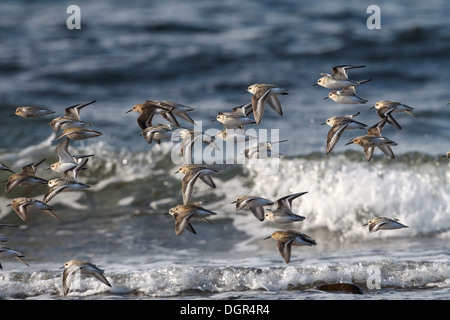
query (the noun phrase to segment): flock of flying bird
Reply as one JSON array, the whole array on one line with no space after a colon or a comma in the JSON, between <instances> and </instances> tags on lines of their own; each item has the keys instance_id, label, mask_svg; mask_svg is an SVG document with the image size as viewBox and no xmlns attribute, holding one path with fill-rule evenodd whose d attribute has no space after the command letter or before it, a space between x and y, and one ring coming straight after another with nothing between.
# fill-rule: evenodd
<instances>
[{"instance_id":1,"label":"flock of flying bird","mask_svg":"<svg viewBox=\"0 0 450 320\"><path fill-rule=\"evenodd\" d=\"M169 209L167 213L171 215L175 224L175 232L178 236L186 229L195 234L197 234L191 223L192 220L202 220L209 223L208 217L217 214L203 207L204 201L191 201L195 183L199 179L212 188L216 187L211 175L219 174L219 171L202 164L192 163L192 148L195 141L200 140L209 144L214 144L215 136L206 135L202 132L197 132L193 129L181 129L179 136L183 139L180 143L180 154L184 164L176 171L184 174L181 187L183 203ZM219 112L217 116L213 121L218 121L226 128L218 132L217 136L228 142L242 142L249 141L252 137L245 134L244 126L250 124L260 124L267 103L278 115L284 115L278 95L287 95L288 91L271 84L255 84L248 87L248 92L253 93L251 102L226 112ZM155 141L159 144L161 139L171 139L171 135L168 131L174 132L173 129L179 127L178 123L174 121L175 110L184 115L193 109L176 103L165 101L148 101L136 105L129 111L135 111L139 113L137 121L148 143ZM273 201L257 196L246 195L238 196L235 202L237 212L247 207L259 221L267 220L281 224L286 224L306 219L292 212L292 200L308 192L302 192L282 197L276 201L277 208L266 212L263 207L275 204ZM303 233L291 230L276 231L270 236L277 241L277 246L284 260L289 263L291 245L316 245L315 240ZM280 155L272 153L272 143L279 143L286 140L271 142L260 142L256 146L247 148L244 153L247 158ZM172 123L162 129L162 125L152 126L152 119L157 113ZM192 124L196 123L192 119L183 117ZM252 112L255 116L254 120L248 117Z\"/></svg>"},{"instance_id":2,"label":"flock of flying bird","mask_svg":"<svg viewBox=\"0 0 450 320\"><path fill-rule=\"evenodd\" d=\"M278 95L288 95L289 91L272 84L253 84L246 90L252 94L251 102L228 111L219 113L214 121L220 122L225 128L214 136L180 126L177 116L192 125L197 124L188 114L196 109L171 101L160 101L148 100L143 103L135 105L125 113L133 111L139 113L137 122L147 143L160 143L164 140L172 140L173 136L181 138L179 154L184 164L175 172L183 174L181 189L183 203L172 208L166 213L171 215L174 221L176 235L180 235L185 229L197 234L190 221L198 219L211 223L207 218L217 214L203 207L206 202L191 200L195 183L199 179L211 188L217 187L211 176L221 172L202 164L198 164L193 161L193 147L197 141L219 149L215 141L217 137L229 142L243 142L258 138L247 135L243 130L246 125L261 123L266 105L279 115L284 115ZM95 100L66 108L64 116L53 119L50 123L51 128L58 134L54 140L61 140L55 150L60 160L48 167L62 176L48 181L36 176L37 167L46 159L23 167L21 173L15 173L6 165L0 163L0 170L13 172L6 181L5 192L8 193L18 186L41 184L49 187L42 200L21 197L13 199L11 205L22 220L28 221L29 212L44 211L57 220L63 220L54 213L48 203L61 192L86 190L90 186L79 181L78 177L92 155L72 155L68 150L70 141L94 138L103 134L98 131L87 129L90 125L79 118L81 109L95 102ZM362 147L367 161L371 161L375 148L379 148L387 157L394 158L391 147L398 144L382 135L383 127L388 123L398 129L402 128L392 114L404 112L414 117L413 108L401 103L392 101L379 101L373 107L381 120L367 129L368 125L354 119L359 113L328 118L324 123L330 126L327 136L326 153L330 153L338 142L344 131L358 129L367 130L367 134L352 138L346 145L354 143ZM247 208L260 221L266 220L282 225L289 225L306 219L292 211L292 201L308 192L300 192L281 197L275 201L258 196L248 195L238 196L234 203L237 211ZM321 73L322 77L314 84L331 90L327 97L338 103L345 104L363 104L368 101L356 95L356 88L370 80L355 81L348 78L348 70L365 67L358 65L333 66L331 74ZM273 232L267 239L274 238L277 248L285 263L290 263L291 246L316 245L315 239L297 230L288 229ZM65 296L69 291L70 284L76 272L91 274L106 285L112 286L103 275L103 271L90 262L70 259L64 266L63 281L63 291ZM386 229L408 228L396 219L376 216L363 226L368 225L370 232ZM272 151L272 144L284 141L262 142L245 150L246 158L280 156ZM55 113L47 109L35 107L18 107L14 114L24 118L32 118ZM23 259L23 252L3 246L0 250L0 259L13 257L28 265ZM153 120L157 114L170 123L153 125ZM0 241L8 241L6 237L0 235ZM0 227L13 227L13 225L0 224ZM276 205L276 209L264 209L272 205ZM253 113L254 119L248 116Z\"/></svg>"},{"instance_id":3,"label":"flock of flying bird","mask_svg":"<svg viewBox=\"0 0 450 320\"><path fill-rule=\"evenodd\" d=\"M252 94L251 102L228 111L219 113L214 121L218 121L226 128L213 137L191 129L182 129L179 134L181 138L180 151L184 164L177 172L184 174L181 187L183 203L170 209L167 213L171 215L175 223L175 232L178 236L186 229L195 234L196 232L191 223L192 220L202 220L209 223L208 217L217 214L201 206L206 202L191 201L195 183L199 179L212 188L216 187L211 175L219 174L220 172L205 165L192 163L192 146L195 141L201 141L218 148L214 141L216 136L228 142L239 142L248 141L253 138L245 134L244 127L251 124L260 124L267 105L280 116L284 114L278 95L288 95L289 91L272 84L253 84L246 90ZM136 105L127 112L135 111L139 113L137 121L147 142L159 142L164 139L172 139L172 135L180 126L174 115L183 115L183 119L196 124L186 113L194 110L178 103L166 101L148 101ZM387 101L380 101L375 104L376 112L381 120L367 130L367 134L353 138L347 144L355 143L363 147L366 160L371 161L375 148L382 150L388 157L395 158L391 148L397 144L382 135L383 126L388 123L400 129L402 128L392 114L402 112L415 116L412 112L413 108L399 102ZM274 201L255 195L241 195L234 201L237 212L247 207L260 222L266 220L283 225L301 221L306 218L292 211L292 201L308 192L301 192L284 196ZM346 65L333 67L332 74L324 74L315 84L332 90L327 97L338 103L347 104L362 104L368 101L356 95L356 87L371 80L354 81L348 78L348 70L365 67ZM275 238L278 251L286 263L290 263L291 247L303 245L311 246L316 244L315 240L303 233L295 230L274 231L268 238ZM347 115L329 118L325 123L331 127L327 136L327 154L331 152L345 130L358 129L366 129L367 125L353 119L360 113L353 115ZM370 232L386 229L398 229L407 227L394 219L378 216L367 223ZM270 156L272 144L286 141L287 140L272 142L261 142L255 147L245 149L246 158ZM153 126L152 121L157 113L172 124ZM224 139L230 136L229 131L233 132L233 140ZM264 208L276 204L276 209L266 209ZM234 134L239 131L240 139ZM254 119L248 117L253 112Z\"/></svg>"},{"instance_id":4,"label":"flock of flying bird","mask_svg":"<svg viewBox=\"0 0 450 320\"><path fill-rule=\"evenodd\" d=\"M103 134L98 131L86 128L92 125L81 120L80 115L81 109L95 102L96 100L71 106L65 109L65 114L52 120L49 125L56 134L54 141L60 140L55 150L59 160L51 165L48 169L58 173L59 177L48 180L41 178L36 175L38 168L46 159L23 166L20 173L16 173L4 164L0 164L0 169L12 173L5 182L5 193L11 193L15 188L39 185L47 185L48 189L41 200L24 196L15 198L10 205L22 220L27 222L31 213L44 212L56 219L62 221L60 217L53 212L53 208L48 203L61 192L78 191L90 188L90 186L79 181L78 177L92 155L72 155L69 151L69 144L71 140L83 140L97 137ZM112 286L103 275L103 271L88 261L76 260L69 260L64 264L63 281L63 295L67 295L76 273L89 274L95 277L106 285ZM44 108L34 107L20 107L10 116L17 115L24 118L34 118L55 113L55 112ZM27 265L22 252L5 246L0 246L0 258L14 258ZM0 224L0 227L16 227L18 225ZM7 237L0 237L0 241L7 241Z\"/></svg>"}]
</instances>

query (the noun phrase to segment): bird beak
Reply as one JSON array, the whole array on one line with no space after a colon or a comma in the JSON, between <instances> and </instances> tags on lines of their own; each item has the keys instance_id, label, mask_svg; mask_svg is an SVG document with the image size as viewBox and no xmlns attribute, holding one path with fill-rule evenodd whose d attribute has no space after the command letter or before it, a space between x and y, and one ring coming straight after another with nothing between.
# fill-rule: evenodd
<instances>
[{"instance_id":1,"label":"bird beak","mask_svg":"<svg viewBox=\"0 0 450 320\"><path fill-rule=\"evenodd\" d=\"M327 123L325 122L323 123L321 123L321 125L325 125Z\"/></svg>"},{"instance_id":2,"label":"bird beak","mask_svg":"<svg viewBox=\"0 0 450 320\"><path fill-rule=\"evenodd\" d=\"M322 99L324 100L330 98L328 96L324 98Z\"/></svg>"},{"instance_id":3,"label":"bird beak","mask_svg":"<svg viewBox=\"0 0 450 320\"><path fill-rule=\"evenodd\" d=\"M217 121L217 119L212 119L211 122Z\"/></svg>"},{"instance_id":4,"label":"bird beak","mask_svg":"<svg viewBox=\"0 0 450 320\"><path fill-rule=\"evenodd\" d=\"M354 142L352 138L350 141L345 144L346 146L352 144Z\"/></svg>"},{"instance_id":5,"label":"bird beak","mask_svg":"<svg viewBox=\"0 0 450 320\"><path fill-rule=\"evenodd\" d=\"M367 223L366 223L361 226L367 226L369 224Z\"/></svg>"},{"instance_id":6,"label":"bird beak","mask_svg":"<svg viewBox=\"0 0 450 320\"><path fill-rule=\"evenodd\" d=\"M8 207L12 205L11 203L7 205Z\"/></svg>"},{"instance_id":7,"label":"bird beak","mask_svg":"<svg viewBox=\"0 0 450 320\"><path fill-rule=\"evenodd\" d=\"M15 116L17 114L11 114L9 117Z\"/></svg>"},{"instance_id":8,"label":"bird beak","mask_svg":"<svg viewBox=\"0 0 450 320\"><path fill-rule=\"evenodd\" d=\"M375 108L375 106L373 106L369 108L369 110Z\"/></svg>"},{"instance_id":9,"label":"bird beak","mask_svg":"<svg viewBox=\"0 0 450 320\"><path fill-rule=\"evenodd\" d=\"M83 103L78 106L83 107L84 107L93 103L97 101L96 100L92 100L92 101L85 103Z\"/></svg>"},{"instance_id":10,"label":"bird beak","mask_svg":"<svg viewBox=\"0 0 450 320\"><path fill-rule=\"evenodd\" d=\"M315 83L312 85L315 86L319 84Z\"/></svg>"},{"instance_id":11,"label":"bird beak","mask_svg":"<svg viewBox=\"0 0 450 320\"><path fill-rule=\"evenodd\" d=\"M235 202L237 201L233 201L233 202L230 203L232 204L237 203Z\"/></svg>"},{"instance_id":12,"label":"bird beak","mask_svg":"<svg viewBox=\"0 0 450 320\"><path fill-rule=\"evenodd\" d=\"M132 109L129 110L124 113L128 113L134 110Z\"/></svg>"},{"instance_id":13,"label":"bird beak","mask_svg":"<svg viewBox=\"0 0 450 320\"><path fill-rule=\"evenodd\" d=\"M267 237L262 240L270 239L272 237L270 236Z\"/></svg>"}]
</instances>

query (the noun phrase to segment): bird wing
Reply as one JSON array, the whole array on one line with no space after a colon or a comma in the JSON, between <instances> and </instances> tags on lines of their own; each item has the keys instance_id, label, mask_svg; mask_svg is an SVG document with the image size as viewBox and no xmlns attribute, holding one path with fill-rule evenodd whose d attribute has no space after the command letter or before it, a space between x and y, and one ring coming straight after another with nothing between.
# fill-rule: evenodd
<instances>
[{"instance_id":1,"label":"bird wing","mask_svg":"<svg viewBox=\"0 0 450 320\"><path fill-rule=\"evenodd\" d=\"M18 179L8 179L8 180L5 186L5 192L8 193L10 192L17 186L26 179L24 178L20 178Z\"/></svg>"},{"instance_id":2,"label":"bird wing","mask_svg":"<svg viewBox=\"0 0 450 320\"><path fill-rule=\"evenodd\" d=\"M110 287L112 286L103 274L103 270L100 269L95 265L91 263L88 263L81 266L80 265L80 269L81 273L86 273L93 276L100 281L106 285Z\"/></svg>"},{"instance_id":3,"label":"bird wing","mask_svg":"<svg viewBox=\"0 0 450 320\"><path fill-rule=\"evenodd\" d=\"M348 124L347 122L346 124L342 125L335 125L328 131L327 138L327 145L326 152L327 154L331 152L337 143L345 129L347 128Z\"/></svg>"},{"instance_id":4,"label":"bird wing","mask_svg":"<svg viewBox=\"0 0 450 320\"><path fill-rule=\"evenodd\" d=\"M70 286L73 281L75 274L79 271L80 267L78 266L71 266L63 270L63 280L62 278L63 286L63 292L64 296L66 296L70 289Z\"/></svg>"},{"instance_id":5,"label":"bird wing","mask_svg":"<svg viewBox=\"0 0 450 320\"><path fill-rule=\"evenodd\" d=\"M369 232L373 233L374 232L378 231L383 225L387 223L387 221L383 220L380 221L369 225Z\"/></svg>"},{"instance_id":6,"label":"bird wing","mask_svg":"<svg viewBox=\"0 0 450 320\"><path fill-rule=\"evenodd\" d=\"M34 175L36 173L37 167L45 161L45 159L43 159L37 162L26 165L22 167L22 174Z\"/></svg>"},{"instance_id":7,"label":"bird wing","mask_svg":"<svg viewBox=\"0 0 450 320\"><path fill-rule=\"evenodd\" d=\"M393 159L395 158L394 154L392 150L389 145L388 147L387 145L385 146L380 146L378 147L384 154Z\"/></svg>"},{"instance_id":8,"label":"bird wing","mask_svg":"<svg viewBox=\"0 0 450 320\"><path fill-rule=\"evenodd\" d=\"M80 113L81 109L88 105L92 104L93 103L97 101L95 100L92 101L75 105L69 107L65 109L65 115L64 117L75 120L80 120Z\"/></svg>"},{"instance_id":9,"label":"bird wing","mask_svg":"<svg viewBox=\"0 0 450 320\"><path fill-rule=\"evenodd\" d=\"M282 257L287 264L290 262L291 252L292 243L294 239L292 238L288 238L286 239L279 239L277 242L277 248Z\"/></svg>"},{"instance_id":10,"label":"bird wing","mask_svg":"<svg viewBox=\"0 0 450 320\"><path fill-rule=\"evenodd\" d=\"M254 199L254 197L248 197L244 198L238 198L236 201L236 210L239 211L243 209L247 203L248 202Z\"/></svg>"},{"instance_id":11,"label":"bird wing","mask_svg":"<svg viewBox=\"0 0 450 320\"><path fill-rule=\"evenodd\" d=\"M195 209L193 209L185 215L182 216L178 215L175 220L175 231L177 236L181 234L186 228L193 233L196 234L195 230L194 229L190 223L191 216L195 213Z\"/></svg>"},{"instance_id":12,"label":"bird wing","mask_svg":"<svg viewBox=\"0 0 450 320\"><path fill-rule=\"evenodd\" d=\"M72 156L69 152L68 150L69 142L70 139L66 137L65 138L61 140L61 141L57 146L55 150L56 154L58 155L60 163L61 162L75 162Z\"/></svg>"},{"instance_id":13,"label":"bird wing","mask_svg":"<svg viewBox=\"0 0 450 320\"><path fill-rule=\"evenodd\" d=\"M171 111L167 111L169 112L160 113L161 116L166 120L174 125L178 127L180 126L177 120Z\"/></svg>"},{"instance_id":14,"label":"bird wing","mask_svg":"<svg viewBox=\"0 0 450 320\"><path fill-rule=\"evenodd\" d=\"M302 193L297 193L285 196L277 200L277 210L288 210L290 211L292 207L292 201L298 197L307 193L308 192L300 192Z\"/></svg>"},{"instance_id":15,"label":"bird wing","mask_svg":"<svg viewBox=\"0 0 450 320\"><path fill-rule=\"evenodd\" d=\"M259 221L263 221L265 216L264 213L264 208L262 207L251 207L250 209L253 214Z\"/></svg>"},{"instance_id":16,"label":"bird wing","mask_svg":"<svg viewBox=\"0 0 450 320\"><path fill-rule=\"evenodd\" d=\"M283 113L282 109L281 104L277 96L275 95L269 95L267 99L267 101L270 107L277 113L281 116Z\"/></svg>"},{"instance_id":17,"label":"bird wing","mask_svg":"<svg viewBox=\"0 0 450 320\"><path fill-rule=\"evenodd\" d=\"M212 188L216 188L216 186L211 176L207 175L203 175L199 177L200 179L201 180L206 184Z\"/></svg>"},{"instance_id":18,"label":"bird wing","mask_svg":"<svg viewBox=\"0 0 450 320\"><path fill-rule=\"evenodd\" d=\"M339 80L348 80L348 69L358 68L362 68L366 66L358 65L342 65L340 66L336 66L332 68L332 70L333 78Z\"/></svg>"},{"instance_id":19,"label":"bird wing","mask_svg":"<svg viewBox=\"0 0 450 320\"><path fill-rule=\"evenodd\" d=\"M44 195L43 202L46 203L53 199L54 197L63 191L69 186L67 185L56 185L48 190L46 194Z\"/></svg>"},{"instance_id":20,"label":"bird wing","mask_svg":"<svg viewBox=\"0 0 450 320\"><path fill-rule=\"evenodd\" d=\"M30 201L26 201L18 206L16 212L22 220L27 221L28 221L28 212L26 208L29 205L33 203Z\"/></svg>"},{"instance_id":21,"label":"bird wing","mask_svg":"<svg viewBox=\"0 0 450 320\"><path fill-rule=\"evenodd\" d=\"M252 95L252 107L256 123L260 125L264 111L265 102L268 95L270 94L271 90L269 89L261 95L257 94Z\"/></svg>"},{"instance_id":22,"label":"bird wing","mask_svg":"<svg viewBox=\"0 0 450 320\"><path fill-rule=\"evenodd\" d=\"M186 174L182 181L182 188L183 204L185 205L189 203L195 183L197 179L200 175L202 171L199 171L195 173L196 174L190 173Z\"/></svg>"},{"instance_id":23,"label":"bird wing","mask_svg":"<svg viewBox=\"0 0 450 320\"><path fill-rule=\"evenodd\" d=\"M147 127L152 126L152 120L155 113L155 109L153 108L148 108L150 109L146 109L138 116L137 121L138 125L142 128L140 129L144 129Z\"/></svg>"},{"instance_id":24,"label":"bird wing","mask_svg":"<svg viewBox=\"0 0 450 320\"><path fill-rule=\"evenodd\" d=\"M364 147L364 153L367 160L368 161L370 161L372 158L374 151L374 147Z\"/></svg>"}]
</instances>

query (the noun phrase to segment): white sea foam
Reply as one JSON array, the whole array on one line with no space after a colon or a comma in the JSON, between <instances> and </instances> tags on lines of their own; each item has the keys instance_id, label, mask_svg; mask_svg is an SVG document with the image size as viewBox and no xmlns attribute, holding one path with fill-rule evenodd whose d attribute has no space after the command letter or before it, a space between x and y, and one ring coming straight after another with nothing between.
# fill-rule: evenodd
<instances>
[{"instance_id":1,"label":"white sea foam","mask_svg":"<svg viewBox=\"0 0 450 320\"><path fill-rule=\"evenodd\" d=\"M234 199L236 195L249 194L262 196L274 200L291 193L307 191L308 193L293 201L293 211L307 218L297 226L304 231L323 229L340 234L342 239L349 238L357 238L370 239L376 237L414 237L420 235L430 236L437 235L445 238L450 229L450 218L448 214L450 206L450 186L448 182L446 168L441 168L432 162L425 162L416 167L411 166L404 162L390 163L380 161L371 163L351 161L342 156L332 160L327 159L312 159L302 158L284 159L280 164L280 171L275 175L261 175L257 168L248 167L250 184L242 179L229 180L220 184L222 189L228 190L225 202ZM374 216L384 216L396 218L410 227L405 230L383 231L370 235L366 227L361 226ZM235 214L235 227L256 236L261 236L261 232L268 228L261 228L262 224L254 218L250 212L244 210L239 214Z\"/></svg>"},{"instance_id":2,"label":"white sea foam","mask_svg":"<svg viewBox=\"0 0 450 320\"><path fill-rule=\"evenodd\" d=\"M377 292L386 288L449 288L450 265L443 262L428 263L411 261L395 262L391 260L350 263L327 263L254 268L230 266L226 267L180 266L161 266L128 270L106 270L105 275L113 286L110 288L89 277L83 277L81 282L67 297L88 297L102 294L102 299L126 298L128 293L139 293L142 297L157 298L179 297L185 295L217 294L231 292L251 293L253 297L264 298L264 292L269 293L265 299L272 299L271 293L289 293L291 298L299 297L310 289L314 289L317 284L326 283L353 283L361 287L365 294L365 298L377 298ZM62 297L62 272L54 271L29 272L5 271L0 276L0 294L1 298L30 297L34 299L56 299ZM379 287L373 288L370 283L375 269L379 273Z\"/></svg>"}]
</instances>

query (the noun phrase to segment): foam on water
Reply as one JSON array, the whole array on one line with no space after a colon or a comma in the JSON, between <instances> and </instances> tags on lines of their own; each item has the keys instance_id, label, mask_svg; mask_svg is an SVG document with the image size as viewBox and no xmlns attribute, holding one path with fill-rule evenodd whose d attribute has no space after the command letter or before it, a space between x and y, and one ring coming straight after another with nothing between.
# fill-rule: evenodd
<instances>
[{"instance_id":1,"label":"foam on water","mask_svg":"<svg viewBox=\"0 0 450 320\"><path fill-rule=\"evenodd\" d=\"M251 164L216 166L222 173L214 176L218 188L212 189L201 183L195 185L194 199L204 201L203 193L216 196L209 207L222 213L213 219L232 218L237 229L259 238L274 227L267 222L261 223L246 209L237 213L232 203L237 196L248 194L257 195L274 200L291 193L307 191L308 193L293 201L293 211L307 218L297 226L301 231L327 230L338 235L340 240L355 238L437 236L448 238L450 227L450 219L447 214L450 207L450 164L447 159L414 153L399 156L393 161L379 156L368 162L364 160L362 152L345 152L328 157L315 153L304 156L282 158L267 171L265 167ZM111 190L124 189L116 201L123 207L131 206L150 191L154 195L149 199L154 209L161 205L170 206L170 202L179 202L181 198L180 187L182 176L174 174L179 165L173 163L175 144L171 142L153 146L140 152L110 149L103 139L71 146L73 154L94 154L85 171L81 172L80 179L92 186L87 192L101 199L108 197ZM51 163L54 151L48 138L33 148L8 158L15 168L19 159L24 165L41 157L49 159L43 164L43 168ZM407 229L371 234L362 225L374 216L385 216L399 219L404 224L409 225ZM53 204L63 204L76 209L85 209L81 192L70 193L62 193L52 200ZM47 179L53 178L56 173L39 168L37 175ZM10 204L9 196L0 197L1 203ZM4 205L1 210L3 217L9 212Z\"/></svg>"},{"instance_id":2,"label":"foam on water","mask_svg":"<svg viewBox=\"0 0 450 320\"><path fill-rule=\"evenodd\" d=\"M430 157L418 166L410 166L407 159L399 159L395 163L378 159L369 164L358 160L350 160L346 155L338 155L333 160L315 156L283 159L277 174L271 175L259 174L260 168L249 167L249 179L252 183L250 187L238 187L242 180L228 181L220 186L228 190L234 190L228 193L227 201L238 195L247 194L257 195L274 200L291 193L307 191L308 193L293 201L293 211L307 218L298 227L304 231L324 229L340 235L341 240L348 238L398 237L439 236L446 237L450 228L450 219L448 215L450 201L448 164L436 166L436 158ZM361 226L376 215L397 218L410 228L391 232L380 232L376 234L369 234L367 229ZM261 228L257 227L259 222L250 214L248 218L236 219L236 228L260 235Z\"/></svg>"},{"instance_id":3,"label":"foam on water","mask_svg":"<svg viewBox=\"0 0 450 320\"><path fill-rule=\"evenodd\" d=\"M225 267L203 266L160 266L130 270L116 270L113 266L104 273L112 285L112 289L89 277L83 277L73 284L72 290L68 297L85 297L101 295L106 299L125 298L131 294L149 298L192 297L205 297L209 295L231 292L266 299L274 298L269 294L284 292L289 294L291 298L298 298L318 285L326 283L352 283L358 285L365 294L365 298L377 298L377 291L398 289L407 290L436 288L441 289L449 288L450 266L447 262L427 262L407 261L397 262L385 258L384 260L347 263L327 263L273 267L251 267L229 266ZM17 271L5 271L0 276L0 290L2 298L62 299L62 271L41 271L37 272ZM377 288L373 287L370 278L376 270L380 276Z\"/></svg>"}]
</instances>

